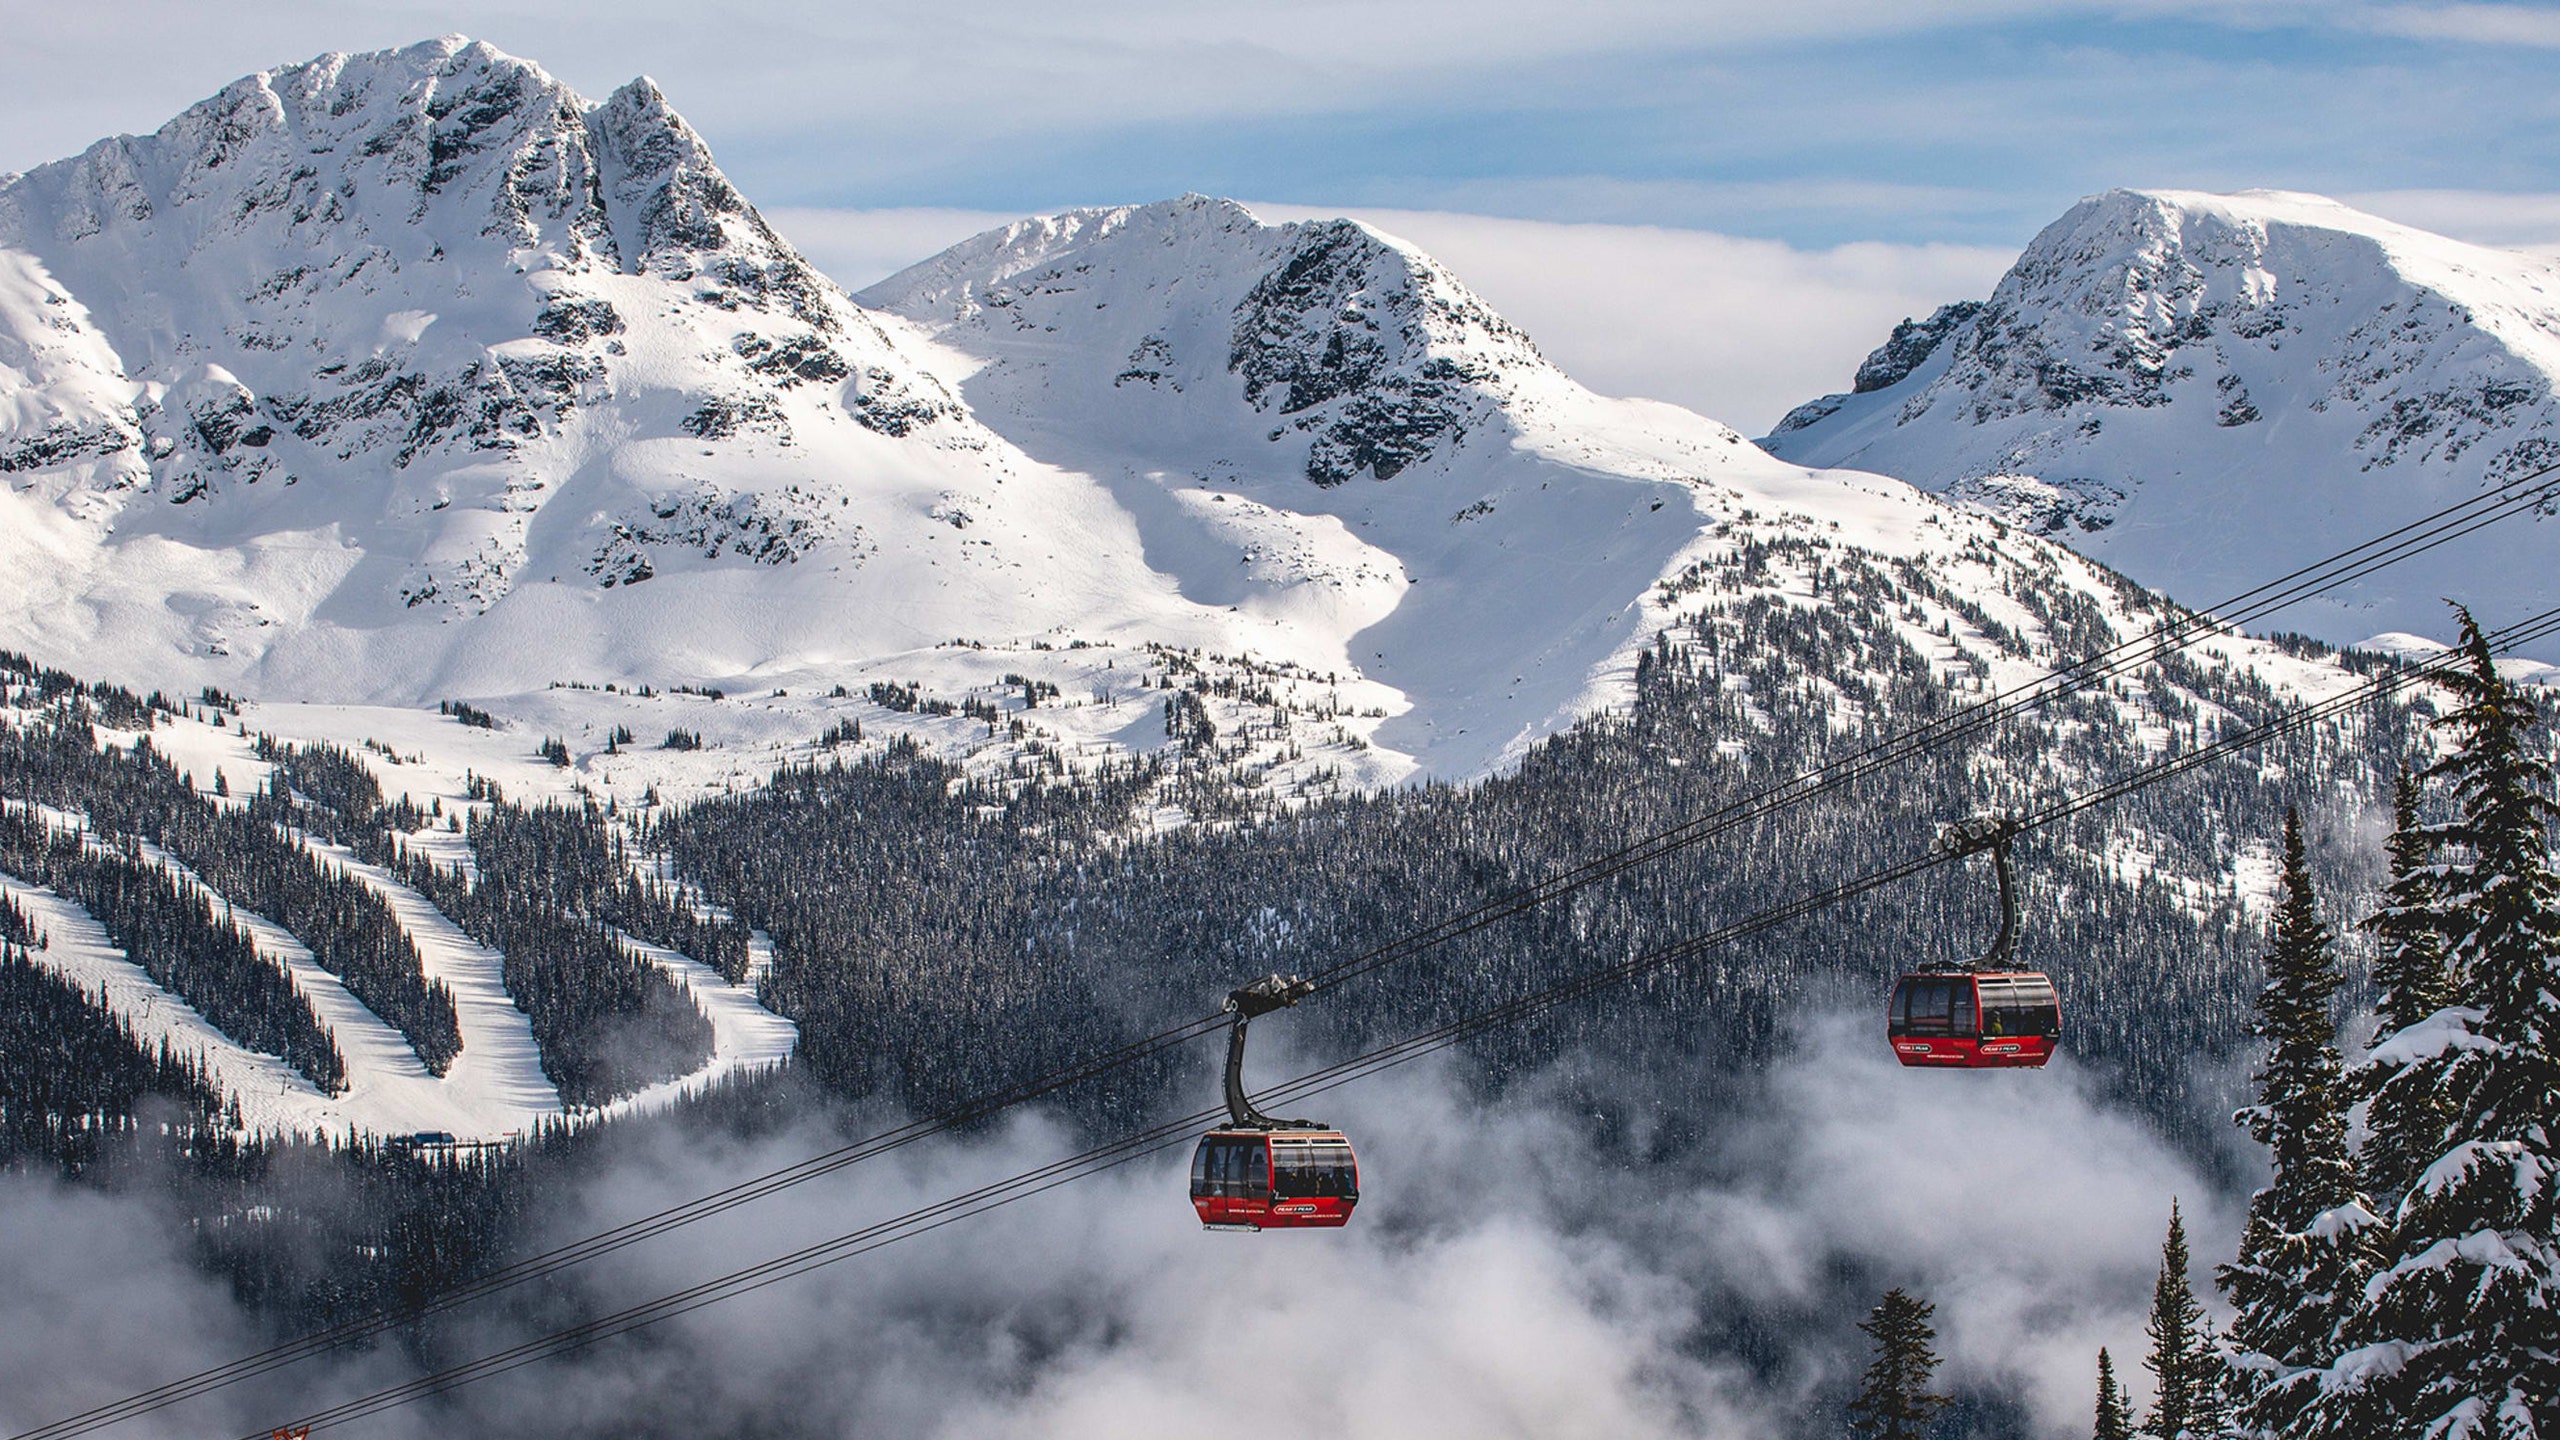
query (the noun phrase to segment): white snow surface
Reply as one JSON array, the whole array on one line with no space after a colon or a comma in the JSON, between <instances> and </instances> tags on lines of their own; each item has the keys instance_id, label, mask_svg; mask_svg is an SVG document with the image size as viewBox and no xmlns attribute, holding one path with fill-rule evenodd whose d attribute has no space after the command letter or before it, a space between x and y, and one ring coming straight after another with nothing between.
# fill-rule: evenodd
<instances>
[{"instance_id":1,"label":"white snow surface","mask_svg":"<svg viewBox=\"0 0 2560 1440\"><path fill-rule=\"evenodd\" d=\"M252 75L152 134L0 182L0 644L81 675L183 694L211 684L247 698L226 721L164 720L151 738L206 790L264 779L241 729L355 751L393 798L459 816L477 778L524 802L666 803L759 785L777 765L864 754L900 734L985 773L1032 754L1076 766L1166 745L1164 687L1233 681L1201 697L1219 732L1207 763L1281 798L1498 770L1543 737L1628 698L1637 652L1661 634L1692 644L1741 600L1829 606L1823 571L1855 562L1885 577L1884 619L1953 689L1989 693L2036 680L2061 656L2020 593L2076 596L2128 637L2167 618L2161 602L2061 546L1883 475L1794 464L1687 410L1590 393L1427 255L1350 220L1268 224L1237 203L1196 196L1012 223L849 298L777 239L645 80L593 105L522 61L456 38ZM440 1091L341 1039L367 1099L325 1114L271 1082L286 1122L494 1134L558 1112L490 955L406 886L333 855L387 895L463 1011L465 1051ZM702 1004L716 1035L711 1066L612 1113L787 1055L795 1032L699 965L641 947ZM2225 634L2192 646L2190 659L2314 700L2360 683L2336 663ZM2106 701L2158 745L2173 738L2128 685ZM435 713L448 697L492 712L486 729ZM458 835L416 835L444 863L468 860ZM189 1033L244 1076L268 1062ZM124 962L95 948L73 952L102 977Z\"/></svg>"},{"instance_id":2,"label":"white snow surface","mask_svg":"<svg viewBox=\"0 0 2560 1440\"><path fill-rule=\"evenodd\" d=\"M2000 615L2013 565L2047 561L1892 481L1774 461L1725 426L1667 405L1594 396L1427 255L1349 220L1267 225L1238 204L1200 197L1027 220L984 234L852 298L817 273L766 225L652 83L637 79L598 105L487 45L452 36L390 52L332 56L247 77L159 129L0 181L0 612L0 644L86 675L183 693L205 683L263 700L410 708L453 697L569 734L584 780L753 784L778 745L850 718L958 753L987 738L975 722L862 706L873 683L898 682L948 702L1008 695L1013 674L1059 689L1019 738L1077 756L1164 745L1160 701L1140 687L1203 670L1270 696L1213 703L1226 750L1289 791L1487 774L1543 736L1624 698L1632 654L1667 618L1657 583L1755 536L1791 530L1934 565L1978 540L2006 558L1938 578ZM654 746L688 705L561 700L603 686L793 693L792 711L743 728L703 714L709 748L684 764L594 758L614 723Z\"/></svg>"},{"instance_id":3,"label":"white snow surface","mask_svg":"<svg viewBox=\"0 0 2560 1440\"><path fill-rule=\"evenodd\" d=\"M392 1135L447 1131L463 1142L501 1140L550 1120L593 1121L658 1109L721 1079L779 1064L797 1047L797 1026L758 1003L754 986L771 964L771 941L756 937L757 962L741 986L688 956L623 935L625 948L665 971L712 1022L712 1051L696 1070L585 1112L569 1112L542 1067L528 1018L505 987L502 956L473 939L418 891L339 846L305 836L304 847L325 865L350 873L386 899L420 956L424 975L452 992L462 1047L443 1077L430 1074L403 1036L364 1006L286 929L229 901L172 857L145 843L142 855L215 899L290 976L342 1053L347 1084L337 1095L323 1094L276 1057L241 1047L130 961L79 904L16 877L0 875L0 892L17 897L52 943L32 953L36 962L95 992L150 1045L164 1040L203 1059L216 1087L239 1100L244 1126L258 1132ZM512 798L577 802L577 780L498 735L427 712L390 708L248 705L218 728L203 718L161 717L148 738L210 798L219 773L237 804L268 777L247 736L261 731L340 744L369 764L388 797L465 816L471 776L497 780ZM432 828L410 838L447 864L470 856L459 835ZM139 734L103 729L100 743L128 747ZM86 828L80 816L47 813L55 828ZM400 755L384 734L411 747ZM0 724L26 718L0 711Z\"/></svg>"},{"instance_id":4,"label":"white snow surface","mask_svg":"<svg viewBox=\"0 0 2560 1440\"><path fill-rule=\"evenodd\" d=\"M2042 531L2192 605L2205 605L2560 458L2560 259L2460 243L2305 194L2117 190L2085 200L2042 232L1976 312L1951 307L1898 333L1861 368L1857 390L1800 406L1761 444L1793 461L1879 470ZM2278 623L2344 645L2381 632L2449 636L2448 595L2493 625L2560 603L2560 537L2545 509L2400 563ZM2535 657L2560 660L2547 639Z\"/></svg>"},{"instance_id":5,"label":"white snow surface","mask_svg":"<svg viewBox=\"0 0 2560 1440\"><path fill-rule=\"evenodd\" d=\"M2493 1042L2478 1034L2476 1029L2486 1012L2474 1006L2454 1006L2445 1008L2385 1038L2367 1053L2368 1062L2393 1068L2439 1057L2448 1050L2484 1050L2496 1048Z\"/></svg>"}]
</instances>

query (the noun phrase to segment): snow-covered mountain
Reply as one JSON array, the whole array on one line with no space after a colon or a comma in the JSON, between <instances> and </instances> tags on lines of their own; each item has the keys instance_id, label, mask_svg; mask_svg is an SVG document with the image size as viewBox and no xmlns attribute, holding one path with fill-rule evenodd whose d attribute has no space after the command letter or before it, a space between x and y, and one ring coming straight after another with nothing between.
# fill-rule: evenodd
<instances>
[{"instance_id":1,"label":"snow-covered mountain","mask_svg":"<svg viewBox=\"0 0 2560 1440\"><path fill-rule=\"evenodd\" d=\"M809 267L718 171L701 139L644 79L592 104L524 61L454 36L388 53L330 57L245 78L163 127L0 182L0 562L0 645L141 687L215 686L263 699L408 705L465 695L597 744L622 721L540 699L556 684L756 687L859 696L888 681L921 697L868 718L958 740L960 692L1054 694L1025 735L1068 744L1163 745L1156 707L1119 703L1159 648L1233 681L1206 692L1223 734L1268 762L1374 781L1478 774L1624 693L1634 654L1668 615L1656 588L1760 524L1853 528L1879 549L1910 553L1949 518L1900 484L1776 463L1727 428L1673 407L1593 396L1428 256L1349 221L1269 226L1232 203L1199 198L1026 221L980 237L852 299ZM1324 720L1329 752L1313 756L1289 717Z\"/></svg>"},{"instance_id":2,"label":"snow-covered mountain","mask_svg":"<svg viewBox=\"0 0 2560 1440\"><path fill-rule=\"evenodd\" d=\"M402 1015L375 1015L288 924L192 875L311 1007L307 1029L343 1051L348 1088L333 1092L182 1004L69 893L0 874L65 941L48 963L158 1038L204 1054L225 1089L274 1089L255 1122L498 1134L566 1111L572 1089L633 1108L786 1054L795 1034L734 971L619 933L700 1043L638 1091L598 1083L567 1015L537 1061L507 967L542 961L486 914L462 927L472 885L387 863L478 864L452 825L516 802L598 803L619 856L633 810L760 784L779 764L870 753L905 737L999 780L1169 747L1139 826L1413 779L1481 777L1677 665L1732 712L1715 754L1784 743L1890 723L1950 694L2001 688L2159 623L2171 607L2062 546L1884 476L1795 464L1681 408L1593 395L1429 256L1349 220L1269 224L1235 203L1199 197L1026 220L986 233L852 298L811 269L716 170L701 140L644 80L592 105L523 61L454 38L253 75L150 135L0 181L0 640L20 676L0 723L32 734L70 704L40 665L145 689L228 691L153 709L127 695L99 742L169 756L167 807L225 809L310 741L420 827L296 843L318 868L357 877L457 1006L458 1069L434 1071ZM2355 684L2335 660L2223 635L2097 697L2013 758L2003 784L2054 789L2198 736L2243 706ZM100 791L64 782L40 819L71 835ZM2147 875L2156 845L2110 838L2104 861ZM2228 845L2189 865L2196 894L2221 886ZM1906 340L1920 376L1946 371L1951 347ZM75 774L89 749L54 735L51 765Z\"/></svg>"},{"instance_id":3,"label":"snow-covered mountain","mask_svg":"<svg viewBox=\"0 0 2560 1440\"><path fill-rule=\"evenodd\" d=\"M1647 592L1747 500L1800 512L1898 487L1771 464L1731 429L1666 405L1602 399L1572 381L1445 269L1409 246L1349 221L1268 225L1234 202L1193 196L1159 204L1072 212L992 230L872 288L861 299L918 323L958 356L949 376L978 418L1039 461L1099 478L1140 526L1150 566L1176 577L1185 596L1258 621L1266 651L1322 635L1350 667L1391 687L1411 705L1375 737L1439 773L1476 773L1611 698L1610 660L1650 633Z\"/></svg>"},{"instance_id":4,"label":"snow-covered mountain","mask_svg":"<svg viewBox=\"0 0 2560 1440\"><path fill-rule=\"evenodd\" d=\"M1427 255L1351 221L1266 224L1235 203L1198 197L1028 220L980 236L852 298L813 271L720 173L700 138L645 79L591 104L524 61L457 37L252 75L163 127L0 182L0 568L0 645L138 687L216 685L251 698L403 706L466 696L562 738L598 786L690 789L757 773L728 746L771 752L852 718L955 748L1021 742L1097 752L1170 743L1161 708L1133 691L1194 675L1224 763L1255 767L1262 783L1476 776L1627 693L1637 651L1676 619L1677 579L1778 536L1813 534L1904 564L1988 616L2061 561L1891 480L1777 461L1726 427L1675 407L1591 394ZM774 690L772 715L660 716L669 698L593 697L646 685ZM609 735L704 730L709 748L635 758ZM2073 569L2071 585L2120 606L2112 580ZM985 715L1030 710L1008 736Z\"/></svg>"},{"instance_id":5,"label":"snow-covered mountain","mask_svg":"<svg viewBox=\"0 0 2560 1440\"><path fill-rule=\"evenodd\" d=\"M1134 533L1090 484L1032 466L977 425L886 325L809 267L721 175L698 136L645 79L594 105L524 61L454 37L374 55L334 56L245 78L148 136L107 139L80 156L0 182L0 570L0 631L11 645L136 681L226 684L258 694L401 701L538 688L553 679L742 674L778 662L901 651L963 634L1039 632L1069 621L1104 628L1184 609L1145 587ZM987 519L962 539L952 516Z\"/></svg>"},{"instance_id":6,"label":"snow-covered mountain","mask_svg":"<svg viewBox=\"0 0 2560 1440\"><path fill-rule=\"evenodd\" d=\"M1986 301L1957 303L1901 325L1859 370L1853 390L1799 406L1762 445L1792 461L1880 470L2051 535L2189 603L2208 603L2359 539L2560 460L2560 261L2451 241L2305 194L2113 191L2084 201L2039 234ZM2541 609L2559 598L2560 533L2539 517L2514 521L2381 573L2338 600L2300 609L2285 624L2342 644L2387 632L2446 633L2445 595L2468 600L2488 619Z\"/></svg>"}]
</instances>

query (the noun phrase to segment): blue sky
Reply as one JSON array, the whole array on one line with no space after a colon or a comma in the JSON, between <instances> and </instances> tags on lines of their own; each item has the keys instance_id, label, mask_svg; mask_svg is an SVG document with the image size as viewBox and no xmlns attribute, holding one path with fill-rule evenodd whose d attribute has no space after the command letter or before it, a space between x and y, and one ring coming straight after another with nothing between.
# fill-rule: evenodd
<instances>
[{"instance_id":1,"label":"blue sky","mask_svg":"<svg viewBox=\"0 0 2560 1440\"><path fill-rule=\"evenodd\" d=\"M857 286L997 217L1201 191L1312 209L1392 214L1451 263L1594 384L1691 402L1750 428L1840 378L1899 315L1987 288L1999 262L2082 195L2115 186L2308 189L2482 243L2560 246L2560 5L2198 0L1940 0L1936 3L1738 0L1226 0L987 0L948 6L655 0L527 6L479 0L133 0L108 8L0 0L0 171L43 162L119 130L146 130L240 74L335 49L379 48L458 30L535 60L592 97L647 72L705 135L742 189ZM1801 286L1846 248L1881 246L1912 261L1903 284L1881 282L1869 248L1857 294L1808 299L1848 308L1761 375L1760 391L1604 360L1593 347L1627 324L1677 325L1654 350L1671 357L1682 331L1765 327L1785 316L1681 313L1687 290L1614 318L1589 313L1638 252L1668 272L1718 267L1720 305L1753 288L1729 282L1756 255Z\"/></svg>"},{"instance_id":2,"label":"blue sky","mask_svg":"<svg viewBox=\"0 0 2560 1440\"><path fill-rule=\"evenodd\" d=\"M1444 76L1263 114L1244 104L1199 123L1141 99L1072 124L989 133L952 166L939 144L889 150L836 170L804 136L756 132L739 162L790 177L795 203L1014 206L1047 190L1137 198L1190 189L1414 209L1457 209L1525 218L1681 225L1824 246L1858 238L2016 244L2082 194L2126 184L2225 189L2271 186L2335 193L2412 189L2542 193L2560 188L2560 91L2550 85L2560 48L2426 39L2310 24L2261 29L2196 18L1977 21L1906 33L1790 36L1722 46L1708 26L1597 53L1534 54L1469 66L1459 84Z\"/></svg>"}]
</instances>

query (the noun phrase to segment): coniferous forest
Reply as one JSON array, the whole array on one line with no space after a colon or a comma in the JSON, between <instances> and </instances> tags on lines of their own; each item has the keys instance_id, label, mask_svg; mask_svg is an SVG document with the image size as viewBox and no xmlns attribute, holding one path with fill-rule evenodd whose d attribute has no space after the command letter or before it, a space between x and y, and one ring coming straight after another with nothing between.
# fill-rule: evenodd
<instances>
[{"instance_id":1,"label":"coniferous forest","mask_svg":"<svg viewBox=\"0 0 2560 1440\"><path fill-rule=\"evenodd\" d=\"M258 894L317 955L400 956L373 908L339 899L302 836L332 842L395 873L497 951L564 1098L591 1104L692 1067L707 1044L707 1021L614 937L644 937L744 977L750 925L774 942L762 997L802 1026L795 1065L692 1102L679 1118L750 1127L822 1095L935 1111L1202 1013L1245 977L1321 970L1963 703L1860 612L1749 605L1723 617L1741 644L1662 638L1641 663L1634 707L1561 733L1495 780L1281 806L1220 787L1189 746L1077 771L1035 754L972 771L894 738L852 757L784 768L755 790L632 815L487 797L462 828L469 871L408 842L438 818L386 802L359 761L327 746L267 746L279 779L238 806L212 807L148 745L152 705L19 664L20 703L50 696L50 720L6 733L12 848L0 868L78 897L107 894L73 872L121 864L137 900L90 906L136 957L206 902L132 848L148 840L226 894ZM2241 1117L2277 1163L2223 1282L2238 1318L2217 1333L2164 1267L2151 1434L2368 1434L2374 1407L2461 1403L2549 1306L2489 1261L2446 1277L2465 1225L2541 1223L2498 1198L2536 1162L2532 956L2548 956L2548 742L2528 701L2490 676L2276 740L2246 763L2208 767L2021 840L2025 964L2054 973L2071 1002L2066 1041L2123 1101L2208 1164L2220 1153L2203 1060L2261 1052L2262 1099ZM183 1057L148 1052L90 998L19 963L0 972L16 1004L0 1108L12 1163L116 1181L152 1168L183 1211L269 1217L202 1229L201 1255L288 1331L366 1312L507 1256L535 1195L592 1162L592 1135L546 1134L513 1149L439 1157L361 1143L241 1138ZM2018 720L1983 744L1934 752L1383 968L1291 1021L1308 1052L1343 1054L1734 920L1931 845L1940 822L2155 763L2086 699ZM1998 922L1986 874L1955 863L1469 1042L1468 1072L1489 1094L1535 1074L1638 1163L1700 1157L1810 1012L1866 1005L1901 968L1978 954ZM1208 1090L1206 1055L1178 1054L1056 1102L1095 1130L1149 1119ZM2171 750L2283 712L2273 692L2172 658L2152 703L2187 716ZM2424 1373L2375 1361L2439 1339L2413 1333L2451 1282L2509 1297L2513 1321ZM2195 885L2253 847L2282 857L2283 903L2263 925L2232 889ZM352 1176L353 1209L256 1206L279 1176ZM99 1056L76 1095L17 1061L40 1046ZM2385 1034L2360 1069L2339 1059L2338 1020L2372 1002ZM2385 870L2336 838L2373 814L2398 816ZM1213 822L1150 834L1135 819L1171 795ZM1944 1413L1987 1435L2013 1423L1974 1396ZM191 944L272 976L254 949L209 935ZM30 804L84 817L90 841L41 824ZM1837 688L1855 684L1862 730L1840 730ZM116 1163L118 1143L172 1156L156 1168ZM1746 1329L1722 1338L1747 1355L1785 1342ZM2484 1404L2539 1404L2529 1375ZM100 745L109 706L139 743ZM674 888L678 878L726 912L713 920Z\"/></svg>"},{"instance_id":2,"label":"coniferous forest","mask_svg":"<svg viewBox=\"0 0 2560 1440\"><path fill-rule=\"evenodd\" d=\"M129 847L149 843L192 871L212 892L289 930L372 1011L403 1033L431 1073L442 1074L460 1043L450 993L425 979L414 946L385 902L359 882L316 861L289 833L296 815L290 802L274 794L253 795L244 807L224 807L204 798L144 738L126 752L104 748L85 719L58 724L0 728L0 775L6 775L8 799L79 815L98 837Z\"/></svg>"}]
</instances>

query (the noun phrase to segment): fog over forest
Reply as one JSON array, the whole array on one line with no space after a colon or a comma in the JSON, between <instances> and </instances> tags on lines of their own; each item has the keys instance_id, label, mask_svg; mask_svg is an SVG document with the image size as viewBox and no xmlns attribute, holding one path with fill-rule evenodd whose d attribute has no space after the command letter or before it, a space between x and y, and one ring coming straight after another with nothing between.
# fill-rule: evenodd
<instances>
[{"instance_id":1,"label":"fog over forest","mask_svg":"<svg viewBox=\"0 0 2560 1440\"><path fill-rule=\"evenodd\" d=\"M2203 1255L2229 1246L2230 1201L2140 1121L2091 1098L2086 1075L2066 1059L2045 1073L1913 1074L1892 1065L1863 1014L1809 1017L1754 1108L1682 1166L1646 1168L1600 1150L1528 1080L1494 1105L1468 1101L1443 1062L1408 1068L1322 1097L1323 1116L1358 1136L1365 1181L1361 1224L1336 1234L1203 1234L1183 1199L1181 1148L580 1353L363 1423L385 1437L453 1433L1103 1436L1184 1431L1232 1400L1248 1374L1308 1382L1294 1403L1312 1425L1355 1439L1438 1432L1715 1437L1825 1433L1867 1356L1852 1324L1888 1284L1935 1300L1949 1388L1987 1403L1978 1433L2061 1434L2083 1420L2095 1348L2135 1355L2168 1202L2180 1198ZM252 1350L270 1331L185 1259L149 1200L7 1180L9 1328L0 1358L0 1422L19 1430ZM1073 1153L1075 1136L1032 1114L982 1136L899 1152L575 1272L571 1294L601 1310L647 1299ZM656 1125L568 1195L546 1196L541 1239L570 1240L843 1143L817 1115L760 1139ZM244 1432L402 1379L401 1361L383 1354L320 1363L125 1427L132 1435L200 1435L212 1414ZM458 1357L525 1339L559 1302L524 1292L437 1329ZM1256 1073L1292 1072L1284 1025L1271 1025ZM1981 1183L2000 1167L2021 1173L2014 1187ZM2014 1392L2024 1415L1990 1400Z\"/></svg>"}]
</instances>

